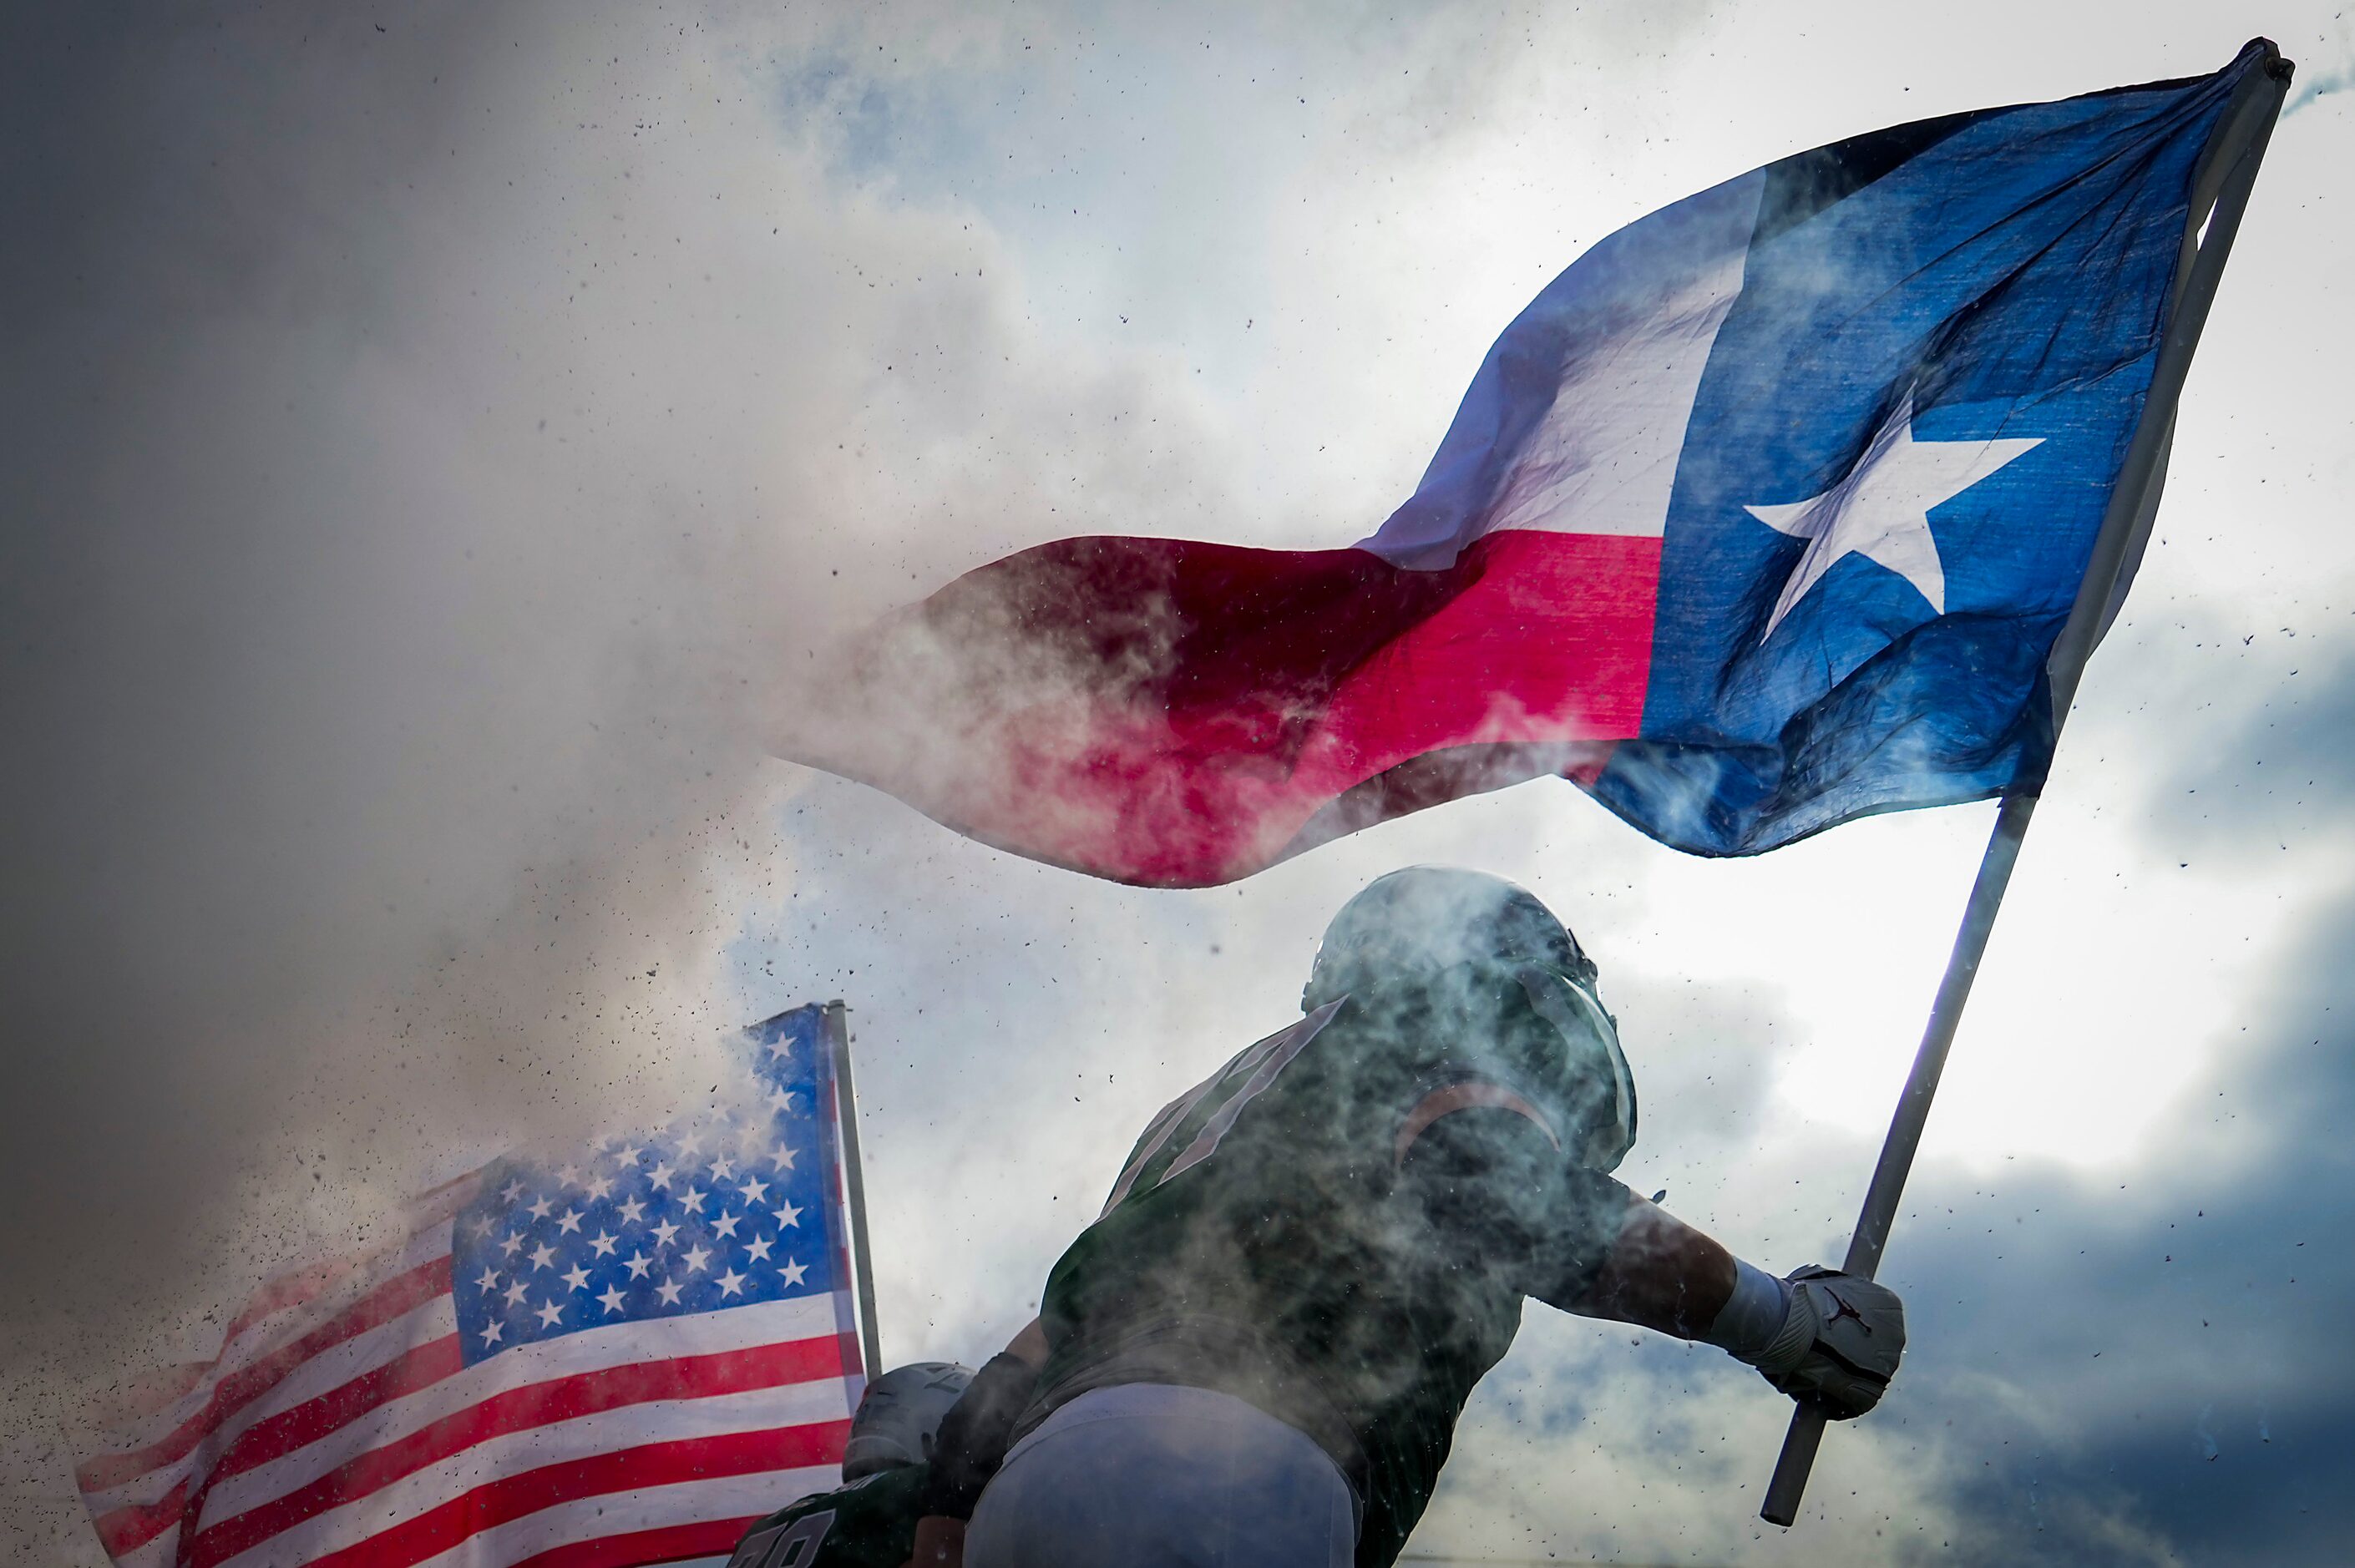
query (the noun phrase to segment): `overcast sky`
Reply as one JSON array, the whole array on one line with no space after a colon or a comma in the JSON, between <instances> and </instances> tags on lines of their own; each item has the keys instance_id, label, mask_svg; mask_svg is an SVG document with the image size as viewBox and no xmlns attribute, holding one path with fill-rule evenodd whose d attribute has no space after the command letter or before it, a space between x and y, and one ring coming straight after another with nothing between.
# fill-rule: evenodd
<instances>
[{"instance_id":1,"label":"overcast sky","mask_svg":"<svg viewBox=\"0 0 2355 1568\"><path fill-rule=\"evenodd\" d=\"M2347 1340L2355 1100L2355 419L2344 373L2355 350L2355 32L2326 4L1644 4L1576 5L1027 5L9 7L0 38L0 937L6 946L0 1136L0 1557L96 1563L58 1424L138 1367L210 1354L223 1312L268 1270L383 1234L391 1203L507 1146L663 1118L722 1079L732 1025L836 995L854 1008L888 1360L983 1357L1015 1327L1153 1108L1290 1015L1323 921L1371 875L1430 859L1514 875L1563 913L1598 959L1645 1097L1628 1181L1776 1271L1838 1256L1993 812L1987 805L1865 821L1752 863L1700 863L1647 844L1564 784L1540 782L1385 826L1221 891L1140 892L1009 859L868 790L763 757L779 673L838 630L1022 545L1096 531L1323 548L1362 537L1412 488L1489 341L1550 276L1620 223L1780 154L1909 118L2215 69L2262 30L2300 66L2189 387L2158 534L2124 618L2093 663L1960 1038L1883 1274L1910 1301L1914 1349L1883 1410L1828 1437L1801 1527L1785 1537L1753 1517L1789 1405L1719 1353L1531 1308L1515 1354L1483 1384L1415 1552L1634 1562L2322 1562L2355 1532L2355 1358Z\"/></svg>"}]
</instances>

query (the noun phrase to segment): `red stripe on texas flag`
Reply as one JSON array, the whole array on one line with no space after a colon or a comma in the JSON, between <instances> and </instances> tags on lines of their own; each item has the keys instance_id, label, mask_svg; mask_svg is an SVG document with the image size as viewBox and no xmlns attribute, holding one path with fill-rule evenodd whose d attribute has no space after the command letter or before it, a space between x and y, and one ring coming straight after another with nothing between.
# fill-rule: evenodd
<instances>
[{"instance_id":1,"label":"red stripe on texas flag","mask_svg":"<svg viewBox=\"0 0 2355 1568\"><path fill-rule=\"evenodd\" d=\"M1480 537L1443 570L1404 570L1363 549L1290 553L1154 538L1090 537L1041 546L977 569L883 623L856 645L833 704L805 714L787 752L886 789L959 831L1026 854L1129 883L1199 886L1241 877L1330 834L1334 802L1352 791L1350 828L1463 793L1596 759L1638 730L1646 687L1661 550L1658 537L1512 530ZM1382 780L1419 758L1445 778Z\"/></svg>"}]
</instances>

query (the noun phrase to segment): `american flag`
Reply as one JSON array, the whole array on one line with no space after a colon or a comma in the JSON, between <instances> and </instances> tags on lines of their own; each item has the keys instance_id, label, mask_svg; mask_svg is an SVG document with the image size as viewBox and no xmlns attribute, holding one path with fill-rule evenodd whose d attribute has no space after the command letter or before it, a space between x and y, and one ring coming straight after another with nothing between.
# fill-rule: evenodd
<instances>
[{"instance_id":1,"label":"american flag","mask_svg":"<svg viewBox=\"0 0 2355 1568\"><path fill-rule=\"evenodd\" d=\"M832 1069L820 1009L808 1006L754 1027L754 1106L697 1117L649 1137L605 1139L561 1166L505 1159L428 1194L404 1245L283 1275L265 1283L228 1329L218 1358L184 1374L175 1399L119 1428L78 1469L79 1484L106 1551L122 1568L258 1568L281 1565L590 1568L723 1559L750 1520L837 1481L850 1414L863 1389L836 1150Z\"/></svg>"}]
</instances>

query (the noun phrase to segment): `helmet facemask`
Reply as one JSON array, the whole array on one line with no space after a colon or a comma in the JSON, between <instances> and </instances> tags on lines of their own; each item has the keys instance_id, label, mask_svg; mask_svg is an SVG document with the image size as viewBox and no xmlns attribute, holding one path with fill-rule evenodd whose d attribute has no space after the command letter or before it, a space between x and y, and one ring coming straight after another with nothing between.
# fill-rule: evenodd
<instances>
[{"instance_id":1,"label":"helmet facemask","mask_svg":"<svg viewBox=\"0 0 2355 1568\"><path fill-rule=\"evenodd\" d=\"M1632 1074L1620 1044L1615 1021L1601 1003L1591 984L1555 969L1526 965L1515 973L1532 1009L1554 1029L1564 1058L1562 1076L1583 1089L1576 1127L1565 1139L1565 1149L1582 1167L1605 1173L1614 1171L1633 1146L1637 1131L1637 1104Z\"/></svg>"}]
</instances>

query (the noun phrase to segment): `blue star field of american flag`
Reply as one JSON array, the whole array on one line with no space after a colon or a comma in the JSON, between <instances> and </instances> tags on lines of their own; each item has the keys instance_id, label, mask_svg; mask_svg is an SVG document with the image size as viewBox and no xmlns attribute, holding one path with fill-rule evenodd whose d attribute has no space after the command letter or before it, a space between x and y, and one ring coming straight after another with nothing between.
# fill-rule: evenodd
<instances>
[{"instance_id":1,"label":"blue star field of american flag","mask_svg":"<svg viewBox=\"0 0 2355 1568\"><path fill-rule=\"evenodd\" d=\"M463 1351L468 1365L521 1345L613 1324L705 1312L832 1291L837 1274L824 1183L833 1169L818 1009L809 1007L757 1026L755 1071L767 1097L750 1111L718 1111L647 1137L607 1139L555 1169L502 1160L485 1173L481 1195L456 1217L452 1281Z\"/></svg>"}]
</instances>

